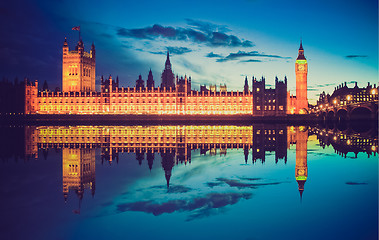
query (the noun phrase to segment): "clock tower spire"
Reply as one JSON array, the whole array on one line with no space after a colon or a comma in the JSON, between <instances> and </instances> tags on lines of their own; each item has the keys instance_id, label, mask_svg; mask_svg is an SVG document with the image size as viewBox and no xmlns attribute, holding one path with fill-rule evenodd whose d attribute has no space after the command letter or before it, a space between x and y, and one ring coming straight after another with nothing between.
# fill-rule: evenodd
<instances>
[{"instance_id":1,"label":"clock tower spire","mask_svg":"<svg viewBox=\"0 0 379 240\"><path fill-rule=\"evenodd\" d=\"M307 61L304 55L304 51L302 43L302 41L300 41L300 46L298 52L298 56L296 60L295 66L296 80L296 113L299 114L306 114L308 111L307 87L307 76L308 68Z\"/></svg>"}]
</instances>

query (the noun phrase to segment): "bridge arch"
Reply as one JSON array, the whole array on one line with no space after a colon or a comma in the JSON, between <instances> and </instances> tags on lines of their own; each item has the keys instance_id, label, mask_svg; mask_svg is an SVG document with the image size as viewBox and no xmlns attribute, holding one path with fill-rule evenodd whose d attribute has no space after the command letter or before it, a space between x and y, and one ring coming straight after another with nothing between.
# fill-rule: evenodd
<instances>
[{"instance_id":1,"label":"bridge arch","mask_svg":"<svg viewBox=\"0 0 379 240\"><path fill-rule=\"evenodd\" d=\"M320 113L320 119L324 122L326 122L327 117L327 113L323 111Z\"/></svg>"},{"instance_id":2,"label":"bridge arch","mask_svg":"<svg viewBox=\"0 0 379 240\"><path fill-rule=\"evenodd\" d=\"M335 114L333 110L331 110L327 112L326 116L326 120L329 121L334 121L335 119Z\"/></svg>"},{"instance_id":3,"label":"bridge arch","mask_svg":"<svg viewBox=\"0 0 379 240\"><path fill-rule=\"evenodd\" d=\"M337 123L340 123L348 120L349 118L348 111L345 109L339 109L337 112L335 118L336 116Z\"/></svg>"},{"instance_id":4,"label":"bridge arch","mask_svg":"<svg viewBox=\"0 0 379 240\"><path fill-rule=\"evenodd\" d=\"M369 120L371 118L372 114L372 110L370 108L366 107L364 107L360 106L360 107L353 108L350 113L350 119L353 120Z\"/></svg>"}]
</instances>

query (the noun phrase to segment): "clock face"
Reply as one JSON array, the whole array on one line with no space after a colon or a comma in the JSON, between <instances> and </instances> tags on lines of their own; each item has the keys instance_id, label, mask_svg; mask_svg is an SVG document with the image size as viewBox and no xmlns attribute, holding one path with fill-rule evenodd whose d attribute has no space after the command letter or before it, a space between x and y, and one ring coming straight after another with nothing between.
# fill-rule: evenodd
<instances>
[{"instance_id":1,"label":"clock face","mask_svg":"<svg viewBox=\"0 0 379 240\"><path fill-rule=\"evenodd\" d=\"M302 175L306 172L304 170L300 169L299 168L298 173L300 175Z\"/></svg>"},{"instance_id":2,"label":"clock face","mask_svg":"<svg viewBox=\"0 0 379 240\"><path fill-rule=\"evenodd\" d=\"M305 66L301 64L299 65L298 66L298 70L300 71L304 71L305 70Z\"/></svg>"}]
</instances>

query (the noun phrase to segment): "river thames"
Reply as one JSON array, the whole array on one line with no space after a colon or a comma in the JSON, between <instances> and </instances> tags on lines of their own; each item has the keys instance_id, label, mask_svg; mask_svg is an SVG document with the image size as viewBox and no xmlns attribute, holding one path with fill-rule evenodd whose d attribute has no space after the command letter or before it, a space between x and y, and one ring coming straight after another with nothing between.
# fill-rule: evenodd
<instances>
[{"instance_id":1,"label":"river thames","mask_svg":"<svg viewBox=\"0 0 379 240\"><path fill-rule=\"evenodd\" d=\"M282 124L255 124L251 125L179 125L121 126L42 126L2 127L0 165L1 224L0 239L236 239L378 239L378 143L377 128L361 130L302 126L290 126Z\"/></svg>"}]
</instances>

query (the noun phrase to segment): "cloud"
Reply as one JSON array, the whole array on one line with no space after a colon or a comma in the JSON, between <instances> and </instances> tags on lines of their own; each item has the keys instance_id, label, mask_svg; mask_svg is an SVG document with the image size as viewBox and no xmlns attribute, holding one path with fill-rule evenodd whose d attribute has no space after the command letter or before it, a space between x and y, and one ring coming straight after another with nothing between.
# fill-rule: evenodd
<instances>
[{"instance_id":1,"label":"cloud","mask_svg":"<svg viewBox=\"0 0 379 240\"><path fill-rule=\"evenodd\" d=\"M316 84L308 87L314 88L325 87L333 85L337 85L334 83L328 83L324 84Z\"/></svg>"},{"instance_id":2,"label":"cloud","mask_svg":"<svg viewBox=\"0 0 379 240\"><path fill-rule=\"evenodd\" d=\"M365 182L347 182L344 184L351 185L367 185L367 183Z\"/></svg>"},{"instance_id":3,"label":"cloud","mask_svg":"<svg viewBox=\"0 0 379 240\"><path fill-rule=\"evenodd\" d=\"M143 212L147 213L151 213L156 216L166 213L172 213L177 211L182 212L187 211L192 213L187 220L191 220L207 216L211 214L218 213L212 210L224 208L229 205L234 205L242 199L250 199L252 195L251 193L210 193L204 197L187 200L178 199L172 200L162 203L156 203L151 200L149 201L142 201L120 204L117 207L118 212L135 211Z\"/></svg>"},{"instance_id":4,"label":"cloud","mask_svg":"<svg viewBox=\"0 0 379 240\"><path fill-rule=\"evenodd\" d=\"M253 181L262 180L262 178L250 178L242 177L239 179L244 180Z\"/></svg>"},{"instance_id":5,"label":"cloud","mask_svg":"<svg viewBox=\"0 0 379 240\"><path fill-rule=\"evenodd\" d=\"M308 91L317 91L321 90L317 88L321 88L331 86L335 86L339 84L333 83L326 83L324 84L320 84L310 85L308 89ZM356 82L357 81L350 81L345 83L349 84L352 84Z\"/></svg>"},{"instance_id":6,"label":"cloud","mask_svg":"<svg viewBox=\"0 0 379 240\"><path fill-rule=\"evenodd\" d=\"M348 59L361 58L366 58L369 56L365 55L348 55L344 57Z\"/></svg>"},{"instance_id":7,"label":"cloud","mask_svg":"<svg viewBox=\"0 0 379 240\"><path fill-rule=\"evenodd\" d=\"M235 53L231 53L227 56L223 58L220 58L215 61L220 62L224 62L228 61L237 60L241 58L248 57L263 57L268 58L285 59L289 59L292 57L285 57L277 55L268 54L260 53L257 51L253 51L247 52L243 51L239 51Z\"/></svg>"},{"instance_id":8,"label":"cloud","mask_svg":"<svg viewBox=\"0 0 379 240\"><path fill-rule=\"evenodd\" d=\"M192 52L192 50L186 47L166 47L166 49L170 52L170 56L172 54L177 55L181 55L187 53ZM149 52L153 54L157 54L166 55L167 53L167 51L159 51L155 52ZM142 48L141 51L143 51Z\"/></svg>"},{"instance_id":9,"label":"cloud","mask_svg":"<svg viewBox=\"0 0 379 240\"><path fill-rule=\"evenodd\" d=\"M188 25L195 28L200 31L205 33L214 32L230 32L231 30L225 25L221 25L215 24L208 22L198 20L188 19L184 19L186 20Z\"/></svg>"},{"instance_id":10,"label":"cloud","mask_svg":"<svg viewBox=\"0 0 379 240\"><path fill-rule=\"evenodd\" d=\"M239 61L242 63L253 62L262 62L262 60L252 59L248 59L250 60L243 60Z\"/></svg>"},{"instance_id":11,"label":"cloud","mask_svg":"<svg viewBox=\"0 0 379 240\"><path fill-rule=\"evenodd\" d=\"M200 74L203 74L203 70L201 66L191 63L191 62L184 58L180 58L182 59L179 59L179 61L184 68L190 70L188 71L196 73Z\"/></svg>"},{"instance_id":12,"label":"cloud","mask_svg":"<svg viewBox=\"0 0 379 240\"><path fill-rule=\"evenodd\" d=\"M212 58L223 58L223 56L219 54L215 54L212 52L208 53L205 57Z\"/></svg>"},{"instance_id":13,"label":"cloud","mask_svg":"<svg viewBox=\"0 0 379 240\"><path fill-rule=\"evenodd\" d=\"M168 190L167 187L168 186L163 185L161 186L154 186L150 188L155 189L160 189L167 190L167 193L186 193L191 191L192 189L188 187L186 187L182 185L171 185Z\"/></svg>"},{"instance_id":14,"label":"cloud","mask_svg":"<svg viewBox=\"0 0 379 240\"><path fill-rule=\"evenodd\" d=\"M320 89L316 88L307 88L307 91L320 91Z\"/></svg>"},{"instance_id":15,"label":"cloud","mask_svg":"<svg viewBox=\"0 0 379 240\"><path fill-rule=\"evenodd\" d=\"M215 179L220 182L222 182L230 186L231 187L235 187L239 189L246 188L256 188L259 186L273 185L277 185L281 183L280 182L266 183L244 183L240 181L231 179L221 178L220 178Z\"/></svg>"},{"instance_id":16,"label":"cloud","mask_svg":"<svg viewBox=\"0 0 379 240\"><path fill-rule=\"evenodd\" d=\"M186 47L167 47L167 49L170 53L178 55L181 55L192 51L192 50Z\"/></svg>"},{"instance_id":17,"label":"cloud","mask_svg":"<svg viewBox=\"0 0 379 240\"><path fill-rule=\"evenodd\" d=\"M180 27L173 27L169 26L167 27L157 24L148 27L142 28L130 29L122 28L118 28L117 33L118 36L139 39L144 39L153 40L159 38L161 38L178 41L191 41L196 43L205 44L209 46L216 47L251 47L255 45L249 40L240 40L237 36L233 35L229 35L225 33L228 29L224 26L214 24L205 22L187 19L189 26L184 28Z\"/></svg>"},{"instance_id":18,"label":"cloud","mask_svg":"<svg viewBox=\"0 0 379 240\"><path fill-rule=\"evenodd\" d=\"M218 186L222 184L222 182L207 182L206 185L212 188L216 186Z\"/></svg>"},{"instance_id":19,"label":"cloud","mask_svg":"<svg viewBox=\"0 0 379 240\"><path fill-rule=\"evenodd\" d=\"M240 189L243 188L255 188L255 186L253 184L243 183L237 180L228 179L224 178L218 178L215 180L225 183L231 187L236 187Z\"/></svg>"}]
</instances>

